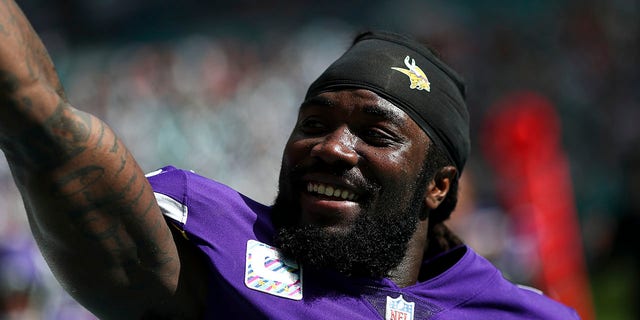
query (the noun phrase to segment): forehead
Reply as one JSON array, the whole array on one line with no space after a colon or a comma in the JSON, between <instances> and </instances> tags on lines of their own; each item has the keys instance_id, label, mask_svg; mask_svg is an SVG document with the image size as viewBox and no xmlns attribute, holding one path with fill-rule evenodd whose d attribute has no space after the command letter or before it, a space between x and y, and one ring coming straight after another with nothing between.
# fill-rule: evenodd
<instances>
[{"instance_id":1,"label":"forehead","mask_svg":"<svg viewBox=\"0 0 640 320\"><path fill-rule=\"evenodd\" d=\"M405 112L390 102L371 91L363 89L347 89L337 91L325 92L307 99L301 106L301 110L311 107L328 107L327 110L342 109L351 112L358 111L362 113L387 119L394 122L403 123L408 121L414 122Z\"/></svg>"},{"instance_id":2,"label":"forehead","mask_svg":"<svg viewBox=\"0 0 640 320\"><path fill-rule=\"evenodd\" d=\"M392 125L396 127L399 133L401 132L410 137L427 145L432 143L426 132L405 112L394 104L375 93L365 89L344 89L335 91L325 92L309 98L303 102L300 108L300 114L302 117L307 109L312 113L317 114L320 112L329 114L332 113L343 115L350 119L364 119L365 122L384 123Z\"/></svg>"}]
</instances>

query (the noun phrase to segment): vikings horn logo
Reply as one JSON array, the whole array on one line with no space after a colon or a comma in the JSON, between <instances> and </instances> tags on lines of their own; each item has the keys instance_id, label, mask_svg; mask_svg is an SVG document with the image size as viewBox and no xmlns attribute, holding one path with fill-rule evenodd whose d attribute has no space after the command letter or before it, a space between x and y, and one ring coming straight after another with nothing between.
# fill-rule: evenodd
<instances>
[{"instance_id":1,"label":"vikings horn logo","mask_svg":"<svg viewBox=\"0 0 640 320\"><path fill-rule=\"evenodd\" d=\"M415 59L412 59L408 56L405 57L404 62L408 69L393 67L390 68L403 73L409 77L411 82L410 89L425 90L430 93L430 83L427 77L423 71L415 64Z\"/></svg>"}]
</instances>

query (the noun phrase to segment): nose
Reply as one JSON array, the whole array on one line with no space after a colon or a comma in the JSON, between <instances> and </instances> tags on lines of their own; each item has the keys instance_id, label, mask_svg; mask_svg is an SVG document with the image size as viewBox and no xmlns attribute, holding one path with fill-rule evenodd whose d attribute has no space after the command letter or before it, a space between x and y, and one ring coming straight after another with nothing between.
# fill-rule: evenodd
<instances>
[{"instance_id":1,"label":"nose","mask_svg":"<svg viewBox=\"0 0 640 320\"><path fill-rule=\"evenodd\" d=\"M329 164L336 164L341 163L350 167L355 166L358 161L358 154L355 149L356 145L356 137L346 128L337 128L337 129L326 135L316 144L311 148L311 156L318 158Z\"/></svg>"}]
</instances>

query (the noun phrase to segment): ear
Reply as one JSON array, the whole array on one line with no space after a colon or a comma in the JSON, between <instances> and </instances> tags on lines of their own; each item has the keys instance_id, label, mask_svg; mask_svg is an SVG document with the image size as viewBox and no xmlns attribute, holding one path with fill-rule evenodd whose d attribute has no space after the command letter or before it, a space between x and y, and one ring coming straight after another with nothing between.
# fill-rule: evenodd
<instances>
[{"instance_id":1,"label":"ear","mask_svg":"<svg viewBox=\"0 0 640 320\"><path fill-rule=\"evenodd\" d=\"M457 174L457 169L452 166L447 166L440 169L434 176L433 180L430 181L426 191L425 198L425 204L427 209L432 210L438 207L442 202L445 198L449 191L452 182L455 178Z\"/></svg>"}]
</instances>

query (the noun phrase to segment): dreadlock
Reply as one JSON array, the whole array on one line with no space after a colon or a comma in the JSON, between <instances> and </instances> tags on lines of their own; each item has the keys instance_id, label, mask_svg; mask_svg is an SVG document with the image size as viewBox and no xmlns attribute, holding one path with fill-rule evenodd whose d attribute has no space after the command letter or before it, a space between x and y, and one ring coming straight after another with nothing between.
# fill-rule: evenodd
<instances>
[{"instance_id":1,"label":"dreadlock","mask_svg":"<svg viewBox=\"0 0 640 320\"><path fill-rule=\"evenodd\" d=\"M448 193L438 207L432 210L428 214L429 220L427 240L427 246L425 252L425 258L432 257L440 253L448 250L463 243L444 223L450 216L457 204L458 199L459 179L459 172L453 177L447 177L451 180ZM425 161L425 170L431 179L438 180L445 178L445 173L441 169L448 166L453 166L453 163L441 148L434 144L431 144Z\"/></svg>"}]
</instances>

